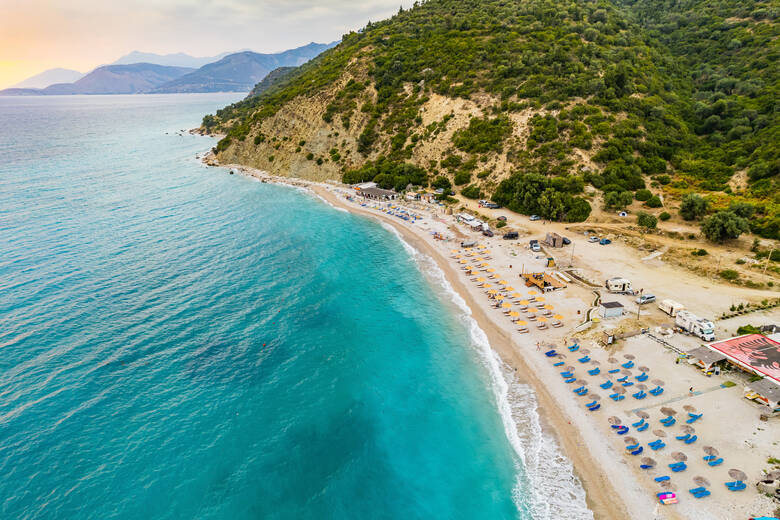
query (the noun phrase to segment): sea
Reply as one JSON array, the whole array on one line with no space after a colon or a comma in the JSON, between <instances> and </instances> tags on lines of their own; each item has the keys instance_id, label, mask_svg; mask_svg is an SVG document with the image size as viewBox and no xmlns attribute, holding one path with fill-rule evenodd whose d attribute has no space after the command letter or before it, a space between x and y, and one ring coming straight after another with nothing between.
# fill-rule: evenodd
<instances>
[{"instance_id":1,"label":"sea","mask_svg":"<svg viewBox=\"0 0 780 520\"><path fill-rule=\"evenodd\" d=\"M188 134L204 115L241 98L239 94L191 94L183 95L0 97L0 518L7 519L590 519L584 492L570 465L540 421L534 394L493 353L484 334L434 263L376 221L337 210L306 191L261 182L202 164L198 157L215 145L213 138Z\"/></svg>"}]
</instances>

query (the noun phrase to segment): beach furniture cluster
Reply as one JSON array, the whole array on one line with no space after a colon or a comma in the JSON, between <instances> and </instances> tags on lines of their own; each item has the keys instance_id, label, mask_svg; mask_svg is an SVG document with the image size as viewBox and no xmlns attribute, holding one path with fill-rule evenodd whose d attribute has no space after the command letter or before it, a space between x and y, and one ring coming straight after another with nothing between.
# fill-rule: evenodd
<instances>
[{"instance_id":1,"label":"beach furniture cluster","mask_svg":"<svg viewBox=\"0 0 780 520\"><path fill-rule=\"evenodd\" d=\"M642 409L633 410L635 419L626 424L617 415L607 418L611 432L625 441L625 454L630 458L637 457L639 469L652 473L663 469L665 473L654 477L654 481L662 489L655 494L660 504L668 505L679 503L675 481L686 481L685 474L690 471L688 455L678 450L696 446L701 442L693 425L705 416L690 405L684 405L682 414L672 407L663 406L658 410L659 416L654 417ZM560 349L554 347L546 349L543 353L557 369L564 383L572 386L572 394L583 398L583 407L590 412L596 412L601 409L602 399L589 388L596 387L610 392L609 399L617 403L626 399L637 403L663 395L665 382L657 379L651 379L649 367L638 366L635 357L626 353L621 360L611 356L607 361L608 366L603 366L590 356L590 351L575 343ZM685 486L690 496L696 499L703 499L712 494L710 480L702 475L693 476L693 486ZM728 473L733 480L723 483L729 492L738 492L746 489L747 476L739 469L730 469ZM713 446L702 446L704 468L716 468L725 462ZM649 455L669 459L661 465Z\"/></svg>"}]
</instances>

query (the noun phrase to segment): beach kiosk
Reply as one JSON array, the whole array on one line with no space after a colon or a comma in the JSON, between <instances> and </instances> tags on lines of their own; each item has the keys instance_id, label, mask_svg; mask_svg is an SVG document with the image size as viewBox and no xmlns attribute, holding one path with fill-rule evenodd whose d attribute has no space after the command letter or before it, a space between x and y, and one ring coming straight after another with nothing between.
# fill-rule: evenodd
<instances>
[{"instance_id":1,"label":"beach kiosk","mask_svg":"<svg viewBox=\"0 0 780 520\"><path fill-rule=\"evenodd\" d=\"M705 374L709 374L713 372L717 364L727 359L721 352L702 346L687 352L688 360L689 363L696 366L702 370Z\"/></svg>"},{"instance_id":2,"label":"beach kiosk","mask_svg":"<svg viewBox=\"0 0 780 520\"><path fill-rule=\"evenodd\" d=\"M624 313L624 307L621 303L612 301L614 302L601 302L599 309L599 312L602 318L608 318L621 317Z\"/></svg>"},{"instance_id":3,"label":"beach kiosk","mask_svg":"<svg viewBox=\"0 0 780 520\"><path fill-rule=\"evenodd\" d=\"M767 407L770 415L780 415L780 385L767 378L747 384L744 389L744 397L754 401Z\"/></svg>"}]
</instances>

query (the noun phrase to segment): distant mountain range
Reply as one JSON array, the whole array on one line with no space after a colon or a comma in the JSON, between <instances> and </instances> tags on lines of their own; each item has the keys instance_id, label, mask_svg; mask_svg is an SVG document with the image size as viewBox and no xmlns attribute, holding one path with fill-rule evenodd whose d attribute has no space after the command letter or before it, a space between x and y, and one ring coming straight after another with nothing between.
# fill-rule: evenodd
<instances>
[{"instance_id":1,"label":"distant mountain range","mask_svg":"<svg viewBox=\"0 0 780 520\"><path fill-rule=\"evenodd\" d=\"M163 93L230 92L248 92L270 72L278 67L297 66L310 60L337 43L327 44L311 43L305 46L274 54L262 54L246 51L226 55L212 63L207 63L199 68L144 62L128 64L115 64L102 66L71 83L64 82L52 84L44 88L15 87L0 91L0 95L28 95L114 94ZM211 58L196 58L183 54L159 55L134 52L122 57L119 61L148 58L171 63L182 63L195 60L207 60ZM22 83L28 83L32 78Z\"/></svg>"},{"instance_id":2,"label":"distant mountain range","mask_svg":"<svg viewBox=\"0 0 780 520\"><path fill-rule=\"evenodd\" d=\"M298 66L308 61L334 45L335 42L330 44L321 44L311 43L305 46L275 54L261 54L248 51L229 55L214 63L208 64L195 71L154 89L153 93L210 92L222 92L226 91L241 92L249 91L273 70L279 67Z\"/></svg>"},{"instance_id":3,"label":"distant mountain range","mask_svg":"<svg viewBox=\"0 0 780 520\"><path fill-rule=\"evenodd\" d=\"M231 54L244 51L249 49L242 49L241 51L225 52L219 54L215 56L205 57L195 57L184 53L160 54L135 51L123 56L110 65L117 65L141 63L148 63L167 66L199 68L207 64L215 62Z\"/></svg>"},{"instance_id":4,"label":"distant mountain range","mask_svg":"<svg viewBox=\"0 0 780 520\"><path fill-rule=\"evenodd\" d=\"M33 76L19 83L15 84L12 88L32 89L41 89L56 83L72 83L82 78L85 74L75 70L60 68L53 68Z\"/></svg>"}]
</instances>

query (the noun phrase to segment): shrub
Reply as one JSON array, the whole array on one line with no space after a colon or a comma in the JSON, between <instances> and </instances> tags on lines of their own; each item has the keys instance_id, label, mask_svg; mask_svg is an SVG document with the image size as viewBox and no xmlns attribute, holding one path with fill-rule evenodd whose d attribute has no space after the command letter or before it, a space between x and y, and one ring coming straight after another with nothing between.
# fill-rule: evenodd
<instances>
[{"instance_id":1,"label":"shrub","mask_svg":"<svg viewBox=\"0 0 780 520\"><path fill-rule=\"evenodd\" d=\"M659 219L662 221L667 221L671 218L671 214L665 211L659 215Z\"/></svg>"},{"instance_id":2,"label":"shrub","mask_svg":"<svg viewBox=\"0 0 780 520\"><path fill-rule=\"evenodd\" d=\"M729 210L739 217L750 219L754 214L756 209L752 204L741 202L736 203L732 203L729 208Z\"/></svg>"},{"instance_id":3,"label":"shrub","mask_svg":"<svg viewBox=\"0 0 780 520\"><path fill-rule=\"evenodd\" d=\"M635 196L636 200L641 201L643 202L648 200L652 197L652 193L647 189L639 189L635 194Z\"/></svg>"},{"instance_id":4,"label":"shrub","mask_svg":"<svg viewBox=\"0 0 780 520\"><path fill-rule=\"evenodd\" d=\"M679 211L681 216L686 220L691 221L700 218L706 214L709 204L704 198L696 194L689 194L683 197L680 209Z\"/></svg>"},{"instance_id":5,"label":"shrub","mask_svg":"<svg viewBox=\"0 0 780 520\"><path fill-rule=\"evenodd\" d=\"M664 185L668 185L671 181L671 177L668 175L659 175L656 179L660 184Z\"/></svg>"},{"instance_id":6,"label":"shrub","mask_svg":"<svg viewBox=\"0 0 780 520\"><path fill-rule=\"evenodd\" d=\"M727 269L722 271L718 274L724 279L727 280L732 281L736 280L739 276L739 274L736 270Z\"/></svg>"},{"instance_id":7,"label":"shrub","mask_svg":"<svg viewBox=\"0 0 780 520\"><path fill-rule=\"evenodd\" d=\"M498 229L505 227L507 225L506 221L498 221L495 227Z\"/></svg>"},{"instance_id":8,"label":"shrub","mask_svg":"<svg viewBox=\"0 0 780 520\"><path fill-rule=\"evenodd\" d=\"M314 154L310 152L309 152L306 157L307 160L313 160L314 158Z\"/></svg>"},{"instance_id":9,"label":"shrub","mask_svg":"<svg viewBox=\"0 0 780 520\"><path fill-rule=\"evenodd\" d=\"M471 185L461 190L461 194L465 197L472 199L477 199L481 197L481 191L477 185Z\"/></svg>"},{"instance_id":10,"label":"shrub","mask_svg":"<svg viewBox=\"0 0 780 520\"><path fill-rule=\"evenodd\" d=\"M435 178L431 184L434 188L439 189L444 189L446 193L446 191L451 189L452 185L449 179L442 176L440 176Z\"/></svg>"},{"instance_id":11,"label":"shrub","mask_svg":"<svg viewBox=\"0 0 780 520\"><path fill-rule=\"evenodd\" d=\"M650 197L645 203L645 205L651 208L658 208L663 206L661 199L657 196L653 195L655 196Z\"/></svg>"},{"instance_id":12,"label":"shrub","mask_svg":"<svg viewBox=\"0 0 780 520\"><path fill-rule=\"evenodd\" d=\"M697 249L699 250L695 250L690 253L694 256L704 256L708 255L708 254L707 250L703 249Z\"/></svg>"},{"instance_id":13,"label":"shrub","mask_svg":"<svg viewBox=\"0 0 780 520\"><path fill-rule=\"evenodd\" d=\"M604 204L606 209L616 209L620 210L623 209L632 203L633 199L633 195L628 191L611 191L606 193L604 199Z\"/></svg>"},{"instance_id":14,"label":"shrub","mask_svg":"<svg viewBox=\"0 0 780 520\"><path fill-rule=\"evenodd\" d=\"M652 229L656 228L658 220L655 216L649 213L645 212L639 212L637 216L637 222L640 226L648 229Z\"/></svg>"},{"instance_id":15,"label":"shrub","mask_svg":"<svg viewBox=\"0 0 780 520\"><path fill-rule=\"evenodd\" d=\"M318 165L322 165L324 161L322 157L318 157L316 161L317 166Z\"/></svg>"},{"instance_id":16,"label":"shrub","mask_svg":"<svg viewBox=\"0 0 780 520\"><path fill-rule=\"evenodd\" d=\"M454 184L460 186L469 183L471 180L471 174L466 171L459 171L454 178Z\"/></svg>"},{"instance_id":17,"label":"shrub","mask_svg":"<svg viewBox=\"0 0 780 520\"><path fill-rule=\"evenodd\" d=\"M738 216L730 211L720 211L708 217L702 222L701 227L702 232L710 241L717 242L721 242L728 239L736 239L743 233L749 231L749 225L747 220Z\"/></svg>"},{"instance_id":18,"label":"shrub","mask_svg":"<svg viewBox=\"0 0 780 520\"><path fill-rule=\"evenodd\" d=\"M453 144L460 150L471 153L501 152L503 149L503 141L511 134L513 125L510 119L505 116L500 116L493 119L472 117L467 128L456 131L453 137Z\"/></svg>"}]
</instances>

